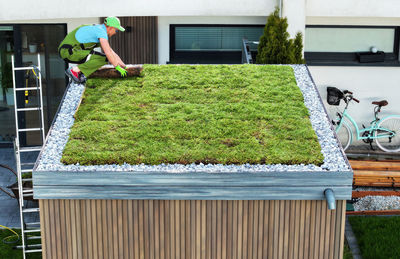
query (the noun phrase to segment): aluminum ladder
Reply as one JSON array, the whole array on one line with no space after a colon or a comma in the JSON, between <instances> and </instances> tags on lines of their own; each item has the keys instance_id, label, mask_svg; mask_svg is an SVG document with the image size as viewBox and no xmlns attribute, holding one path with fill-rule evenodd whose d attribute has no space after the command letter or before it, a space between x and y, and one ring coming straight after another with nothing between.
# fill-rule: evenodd
<instances>
[{"instance_id":1,"label":"aluminum ladder","mask_svg":"<svg viewBox=\"0 0 400 259\"><path fill-rule=\"evenodd\" d=\"M260 43L257 41L248 41L247 39L243 38L242 41L242 64L253 64L254 62L252 57L250 48L250 44L254 44L257 45Z\"/></svg>"},{"instance_id":2,"label":"aluminum ladder","mask_svg":"<svg viewBox=\"0 0 400 259\"><path fill-rule=\"evenodd\" d=\"M26 182L32 182L32 178L22 178L22 174L25 173L32 172L35 163L21 163L21 153L37 152L41 151L43 145L45 140L44 120L43 111L43 100L40 59L40 54L38 53L37 58L38 66L15 67L14 59L14 55L12 55L12 67L14 98L15 121L16 131L16 135L14 143L14 147L17 170L19 197L20 220L21 226L22 246L16 246L23 249L23 258L26 259L26 253L33 253L42 252L41 244L28 245L28 240L41 239L41 236L27 236L32 233L40 233L40 222L25 222L25 214L39 213L39 208L26 208L24 202L24 197L33 197L33 188L26 188L22 185ZM36 78L36 87L28 87L28 84L24 87L16 87L15 72L21 70L25 71L32 70ZM34 132L40 131L42 140L42 146L26 147L20 147L20 133L27 132ZM18 124L19 118L21 114L27 112L39 112L39 117L40 123L39 127L31 128L20 128ZM17 93L24 90L27 96L28 91L36 91L37 101L37 107L22 108L18 108Z\"/></svg>"}]
</instances>

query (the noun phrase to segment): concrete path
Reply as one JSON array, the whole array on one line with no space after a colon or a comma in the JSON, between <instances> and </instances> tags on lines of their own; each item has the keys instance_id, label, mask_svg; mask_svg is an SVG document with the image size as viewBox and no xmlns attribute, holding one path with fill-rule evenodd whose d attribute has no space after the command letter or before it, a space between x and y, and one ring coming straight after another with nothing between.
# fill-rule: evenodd
<instances>
[{"instance_id":1,"label":"concrete path","mask_svg":"<svg viewBox=\"0 0 400 259\"><path fill-rule=\"evenodd\" d=\"M0 224L9 227L16 228L20 228L20 222L18 201L8 196L4 192L0 191ZM0 164L5 164L12 168L16 171L16 167L15 162L14 153L13 149L9 148L0 148ZM6 169L0 167L0 185L3 189L8 190L7 186L12 184L16 182L16 178L13 173ZM39 222L39 213L29 213L25 218L25 222ZM37 207L37 202L25 201L25 206L28 208L33 207ZM29 155L29 157L25 157L25 162L30 161L35 162L37 154L33 155Z\"/></svg>"},{"instance_id":2,"label":"concrete path","mask_svg":"<svg viewBox=\"0 0 400 259\"><path fill-rule=\"evenodd\" d=\"M361 255L355 235L350 224L347 216L346 215L345 228L345 236L347 241L349 245L350 250L353 256L353 259L362 259Z\"/></svg>"}]
</instances>

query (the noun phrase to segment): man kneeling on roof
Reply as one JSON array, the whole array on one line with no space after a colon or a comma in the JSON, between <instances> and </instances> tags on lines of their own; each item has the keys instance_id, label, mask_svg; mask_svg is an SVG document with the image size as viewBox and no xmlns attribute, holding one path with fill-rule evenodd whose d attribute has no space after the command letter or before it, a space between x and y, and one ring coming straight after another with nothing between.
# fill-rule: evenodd
<instances>
[{"instance_id":1,"label":"man kneeling on roof","mask_svg":"<svg viewBox=\"0 0 400 259\"><path fill-rule=\"evenodd\" d=\"M126 31L120 24L120 20L116 17L107 17L104 22L104 24L82 25L69 33L61 43L58 49L60 57L69 63L74 63L79 65L66 69L66 75L72 80L77 83L85 83L87 78L100 67L110 62L121 75L121 77L125 77L127 75L126 66L119 56L113 51L109 44L108 38L116 34L117 30L122 31ZM101 46L104 54L93 49Z\"/></svg>"}]
</instances>

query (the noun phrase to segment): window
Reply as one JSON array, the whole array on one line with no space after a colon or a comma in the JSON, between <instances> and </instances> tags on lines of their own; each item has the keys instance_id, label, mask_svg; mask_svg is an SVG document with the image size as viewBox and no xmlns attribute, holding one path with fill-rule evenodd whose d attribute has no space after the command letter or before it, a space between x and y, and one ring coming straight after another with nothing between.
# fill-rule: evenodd
<instances>
[{"instance_id":1,"label":"window","mask_svg":"<svg viewBox=\"0 0 400 259\"><path fill-rule=\"evenodd\" d=\"M258 41L263 33L264 25L170 25L170 63L213 64L237 64L241 62L242 39L245 38L251 41ZM254 53L258 50L256 45L251 49Z\"/></svg>"},{"instance_id":2,"label":"window","mask_svg":"<svg viewBox=\"0 0 400 259\"><path fill-rule=\"evenodd\" d=\"M399 27L346 26L307 26L305 32L305 57L307 64L314 65L312 64L341 65L398 65Z\"/></svg>"}]
</instances>

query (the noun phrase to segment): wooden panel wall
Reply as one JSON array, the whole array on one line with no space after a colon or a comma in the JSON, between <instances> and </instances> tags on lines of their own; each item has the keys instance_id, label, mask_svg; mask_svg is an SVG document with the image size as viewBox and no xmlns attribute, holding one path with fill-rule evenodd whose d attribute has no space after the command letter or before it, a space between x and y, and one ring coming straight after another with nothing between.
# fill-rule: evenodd
<instances>
[{"instance_id":1,"label":"wooden panel wall","mask_svg":"<svg viewBox=\"0 0 400 259\"><path fill-rule=\"evenodd\" d=\"M196 259L217 258L215 259L238 258L342 258L344 235L345 201L337 201L337 209L333 211L327 210L326 201L203 201L123 200L40 200L43 252L43 258L164 258L173 259L177 258Z\"/></svg>"},{"instance_id":2,"label":"wooden panel wall","mask_svg":"<svg viewBox=\"0 0 400 259\"><path fill-rule=\"evenodd\" d=\"M110 38L110 44L113 49L121 58L125 64L158 64L158 19L154 16L136 16L134 17L119 17L122 27L126 28L126 32L119 32Z\"/></svg>"}]
</instances>

